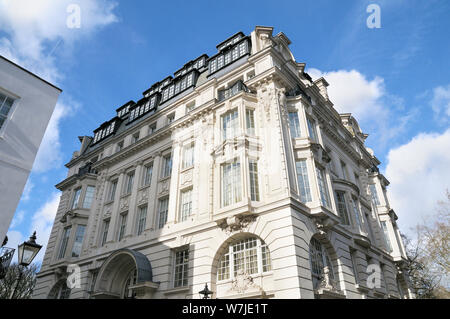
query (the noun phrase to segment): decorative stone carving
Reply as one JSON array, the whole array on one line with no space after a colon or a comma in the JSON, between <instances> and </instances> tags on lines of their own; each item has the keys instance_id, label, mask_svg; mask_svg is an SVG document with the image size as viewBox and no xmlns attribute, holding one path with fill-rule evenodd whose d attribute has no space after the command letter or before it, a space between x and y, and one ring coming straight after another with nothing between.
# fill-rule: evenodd
<instances>
[{"instance_id":1,"label":"decorative stone carving","mask_svg":"<svg viewBox=\"0 0 450 319\"><path fill-rule=\"evenodd\" d=\"M335 281L331 278L330 274L330 270L328 266L325 266L323 269L323 274L320 282L318 286L318 289L337 292L338 291Z\"/></svg>"},{"instance_id":2,"label":"decorative stone carving","mask_svg":"<svg viewBox=\"0 0 450 319\"><path fill-rule=\"evenodd\" d=\"M323 221L318 220L317 219L315 224L318 231L320 235L326 235L326 229L322 222Z\"/></svg>"},{"instance_id":3,"label":"decorative stone carving","mask_svg":"<svg viewBox=\"0 0 450 319\"><path fill-rule=\"evenodd\" d=\"M223 230L229 235L235 232L241 232L247 230L251 223L252 223L256 220L256 216L252 215L247 215L245 216L237 216L229 217L219 225L222 229Z\"/></svg>"},{"instance_id":4,"label":"decorative stone carving","mask_svg":"<svg viewBox=\"0 0 450 319\"><path fill-rule=\"evenodd\" d=\"M107 205L109 206L105 206L104 212L103 214L103 218L105 218L110 217L112 213L112 209L111 205Z\"/></svg>"},{"instance_id":5,"label":"decorative stone carving","mask_svg":"<svg viewBox=\"0 0 450 319\"><path fill-rule=\"evenodd\" d=\"M333 227L336 222L331 219L332 218L326 217L322 219L320 218L315 218L314 220L317 231L320 235L326 235L329 229Z\"/></svg>"},{"instance_id":6,"label":"decorative stone carving","mask_svg":"<svg viewBox=\"0 0 450 319\"><path fill-rule=\"evenodd\" d=\"M169 192L167 191L169 191L170 183L170 179L167 179L159 183L159 193Z\"/></svg>"},{"instance_id":7,"label":"decorative stone carving","mask_svg":"<svg viewBox=\"0 0 450 319\"><path fill-rule=\"evenodd\" d=\"M147 190L144 190L140 191L137 198L138 198L138 202L139 204L144 203L148 201L148 197Z\"/></svg>"},{"instance_id":8,"label":"decorative stone carving","mask_svg":"<svg viewBox=\"0 0 450 319\"><path fill-rule=\"evenodd\" d=\"M191 168L191 170L184 172L181 176L181 184L183 185L192 183L193 177L193 171Z\"/></svg>"},{"instance_id":9,"label":"decorative stone carving","mask_svg":"<svg viewBox=\"0 0 450 319\"><path fill-rule=\"evenodd\" d=\"M127 198L123 198L120 203L120 207L119 205L121 211L124 211L128 209L129 205L129 199Z\"/></svg>"},{"instance_id":10,"label":"decorative stone carving","mask_svg":"<svg viewBox=\"0 0 450 319\"><path fill-rule=\"evenodd\" d=\"M267 86L262 85L258 95L258 102L262 105L266 115L267 121L271 120L270 119L270 107L272 98L270 89L267 89Z\"/></svg>"},{"instance_id":11,"label":"decorative stone carving","mask_svg":"<svg viewBox=\"0 0 450 319\"><path fill-rule=\"evenodd\" d=\"M243 293L250 289L253 290L258 290L262 292L263 292L263 290L259 285L255 284L253 278L248 274L241 269L239 269L236 276L232 281L231 284L231 288L228 290L233 291L239 293Z\"/></svg>"},{"instance_id":12,"label":"decorative stone carving","mask_svg":"<svg viewBox=\"0 0 450 319\"><path fill-rule=\"evenodd\" d=\"M265 33L263 33L260 35L261 47L262 45L261 49L267 48L268 47L272 45L272 39L271 39L269 34Z\"/></svg>"}]
</instances>

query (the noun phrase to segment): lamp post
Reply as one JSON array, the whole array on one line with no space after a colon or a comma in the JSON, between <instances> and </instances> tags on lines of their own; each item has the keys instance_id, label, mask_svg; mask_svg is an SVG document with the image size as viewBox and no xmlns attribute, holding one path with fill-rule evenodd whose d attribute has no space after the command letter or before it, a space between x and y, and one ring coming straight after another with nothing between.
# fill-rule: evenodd
<instances>
[{"instance_id":1,"label":"lamp post","mask_svg":"<svg viewBox=\"0 0 450 319\"><path fill-rule=\"evenodd\" d=\"M36 243L36 231L31 235L28 241L24 242L18 246L18 260L19 276L15 287L11 295L10 299L14 299L16 291L22 277L23 272L20 267L26 268L31 263L42 247L42 246Z\"/></svg>"},{"instance_id":2,"label":"lamp post","mask_svg":"<svg viewBox=\"0 0 450 319\"><path fill-rule=\"evenodd\" d=\"M204 289L200 291L199 290L199 294L203 296L202 299L209 299L209 295L213 296L211 295L214 293L210 290L209 289L207 284L206 282Z\"/></svg>"}]
</instances>

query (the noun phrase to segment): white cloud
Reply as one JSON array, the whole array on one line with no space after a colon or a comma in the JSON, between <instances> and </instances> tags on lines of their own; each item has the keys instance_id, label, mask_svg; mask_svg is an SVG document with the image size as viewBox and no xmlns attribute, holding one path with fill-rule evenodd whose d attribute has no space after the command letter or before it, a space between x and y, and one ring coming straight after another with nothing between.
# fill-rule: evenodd
<instances>
[{"instance_id":1,"label":"white cloud","mask_svg":"<svg viewBox=\"0 0 450 319\"><path fill-rule=\"evenodd\" d=\"M31 178L30 177L27 181L27 183L25 185L21 199L21 201L28 201L30 198L30 194L34 187L34 185L31 180Z\"/></svg>"},{"instance_id":2,"label":"white cloud","mask_svg":"<svg viewBox=\"0 0 450 319\"><path fill-rule=\"evenodd\" d=\"M390 150L388 157L388 162L385 175L391 183L388 193L392 206L398 215L402 231L407 232L424 218L435 211L438 200L444 200L446 189L450 189L450 129L441 134L435 133L420 133L407 143L397 148Z\"/></svg>"},{"instance_id":3,"label":"white cloud","mask_svg":"<svg viewBox=\"0 0 450 319\"><path fill-rule=\"evenodd\" d=\"M32 223L30 229L30 235L33 231L37 231L37 242L43 246L40 252L36 257L35 262L42 262L46 248L50 235L59 204L60 197L60 193L54 192L50 197L48 201L41 206L37 212L33 215L32 219Z\"/></svg>"},{"instance_id":4,"label":"white cloud","mask_svg":"<svg viewBox=\"0 0 450 319\"><path fill-rule=\"evenodd\" d=\"M436 87L433 91L433 97L431 101L431 106L435 114L435 118L442 124L447 123L450 119L450 84L445 87L441 86Z\"/></svg>"},{"instance_id":5,"label":"white cloud","mask_svg":"<svg viewBox=\"0 0 450 319\"><path fill-rule=\"evenodd\" d=\"M365 75L356 70L341 70L326 72L312 68L307 70L313 79L323 77L329 82L328 93L331 101L334 105L334 108L340 113L351 113L356 119L364 132L369 134L368 143L378 149L378 151L385 150L391 145L393 140L402 134L416 117L418 113L418 108L411 108L405 113L404 99L395 95L388 93L385 88L383 77L376 76L372 79L368 79Z\"/></svg>"},{"instance_id":6,"label":"white cloud","mask_svg":"<svg viewBox=\"0 0 450 319\"><path fill-rule=\"evenodd\" d=\"M62 51L61 54L69 55L74 42L88 35L102 27L117 21L117 17L112 13L117 4L109 0L82 0L76 1L80 8L80 28L67 28L67 19L72 14L67 12L68 5L75 3L71 0L0 0L0 28L6 35L0 39L0 53L15 62L55 84L64 77L57 68L55 51ZM63 119L72 114L74 110L78 107L77 103L70 101L66 95L59 100L48 126L42 142L33 168L35 172L42 173L59 165L62 159L60 137L60 126Z\"/></svg>"},{"instance_id":7,"label":"white cloud","mask_svg":"<svg viewBox=\"0 0 450 319\"><path fill-rule=\"evenodd\" d=\"M8 37L0 39L0 53L35 73L52 82L61 78L52 55L55 48L62 42L70 47L73 41L90 34L101 27L117 21L117 17L112 12L117 4L108 0L80 0L76 2L80 7L80 15L81 21L80 28L68 28L67 21L71 14L67 12L68 5L75 3L71 0L0 0L0 29L7 33Z\"/></svg>"},{"instance_id":8,"label":"white cloud","mask_svg":"<svg viewBox=\"0 0 450 319\"><path fill-rule=\"evenodd\" d=\"M13 219L10 225L10 229L12 229L20 225L21 224L23 220L25 215L25 211L21 210L22 211L19 211L15 214Z\"/></svg>"},{"instance_id":9,"label":"white cloud","mask_svg":"<svg viewBox=\"0 0 450 319\"><path fill-rule=\"evenodd\" d=\"M342 70L327 72L323 72L315 68L307 70L313 79L323 77L331 84L328 88L329 96L337 111L341 113L352 113L360 120L373 117L374 114L379 114L384 112L383 106L380 99L385 93L384 84L384 80L379 77L369 80L362 74L355 70Z\"/></svg>"},{"instance_id":10,"label":"white cloud","mask_svg":"<svg viewBox=\"0 0 450 319\"><path fill-rule=\"evenodd\" d=\"M62 158L60 136L60 125L62 120L67 117L72 115L79 106L74 102L72 102L71 106L62 102L58 102L53 113L48 125L33 165L33 172L40 173L45 172L55 167L61 166Z\"/></svg>"},{"instance_id":11,"label":"white cloud","mask_svg":"<svg viewBox=\"0 0 450 319\"><path fill-rule=\"evenodd\" d=\"M60 193L55 192L50 197L36 212L31 219L31 225L29 228L28 233L24 234L15 230L11 230L7 232L8 240L7 247L13 248L17 250L17 247L26 240L36 231L37 238L36 242L43 246L33 262L36 263L41 263L43 259L52 228L59 204L60 197ZM14 257L13 261L17 263L17 257Z\"/></svg>"}]
</instances>

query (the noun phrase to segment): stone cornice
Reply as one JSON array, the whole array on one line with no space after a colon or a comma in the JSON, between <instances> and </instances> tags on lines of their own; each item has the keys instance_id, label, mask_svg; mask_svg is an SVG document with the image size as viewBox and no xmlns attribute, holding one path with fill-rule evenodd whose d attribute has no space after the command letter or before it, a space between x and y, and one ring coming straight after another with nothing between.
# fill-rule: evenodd
<instances>
[{"instance_id":1,"label":"stone cornice","mask_svg":"<svg viewBox=\"0 0 450 319\"><path fill-rule=\"evenodd\" d=\"M77 174L75 174L67 178L61 182L55 185L56 188L62 191L63 191L69 187L76 184L77 181L81 181L84 179L90 179L97 180L98 175L90 173L89 173L81 176L80 176Z\"/></svg>"}]
</instances>

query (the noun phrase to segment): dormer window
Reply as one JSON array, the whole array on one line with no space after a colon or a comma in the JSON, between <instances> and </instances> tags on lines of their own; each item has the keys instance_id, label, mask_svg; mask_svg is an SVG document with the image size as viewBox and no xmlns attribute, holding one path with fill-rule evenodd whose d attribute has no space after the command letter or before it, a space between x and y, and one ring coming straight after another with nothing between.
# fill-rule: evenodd
<instances>
[{"instance_id":1,"label":"dormer window","mask_svg":"<svg viewBox=\"0 0 450 319\"><path fill-rule=\"evenodd\" d=\"M242 37L232 40L225 44L220 46L219 51L221 51L216 57L211 59L209 63L209 75L225 67L229 64L248 54L249 50L248 40L242 40ZM239 43L239 41L243 41Z\"/></svg>"}]
</instances>

